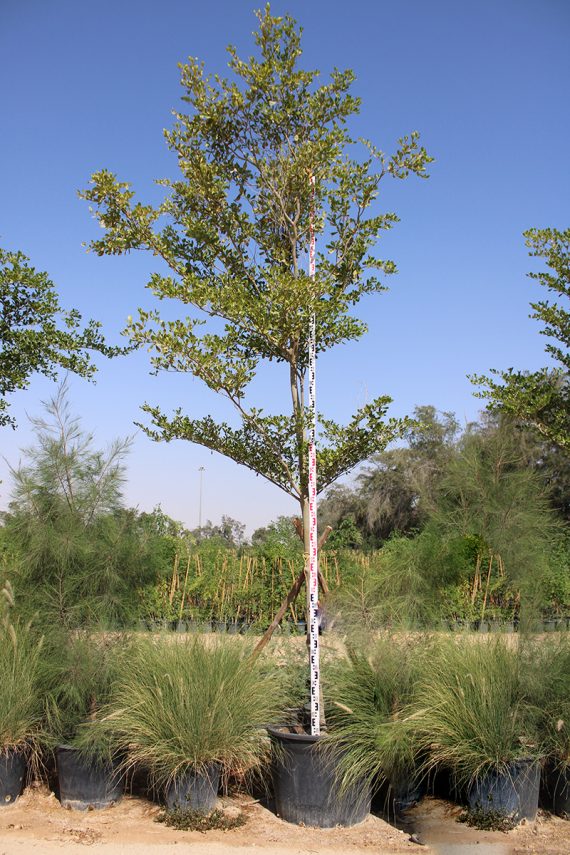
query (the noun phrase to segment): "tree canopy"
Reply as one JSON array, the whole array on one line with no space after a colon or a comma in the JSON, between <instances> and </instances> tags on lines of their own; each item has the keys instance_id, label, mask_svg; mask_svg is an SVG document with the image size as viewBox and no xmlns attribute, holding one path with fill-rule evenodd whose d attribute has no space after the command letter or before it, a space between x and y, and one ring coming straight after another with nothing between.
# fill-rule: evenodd
<instances>
[{"instance_id":1,"label":"tree canopy","mask_svg":"<svg viewBox=\"0 0 570 855\"><path fill-rule=\"evenodd\" d=\"M177 111L174 127L164 132L167 144L178 160L179 176L159 180L165 199L155 207L136 201L131 186L104 169L94 175L84 195L105 233L90 246L98 254L122 254L134 249L152 252L160 261L147 286L159 300L174 299L190 314L167 318L157 310L140 310L127 329L131 342L148 347L155 371L190 372L230 402L239 416L239 425L185 413L181 408L169 416L152 404L143 406L153 422L144 428L154 440L187 439L218 452L257 472L305 505L308 494L307 449L307 385L309 318L316 315L317 352L361 337L367 326L350 312L363 296L384 290L379 275L395 273L395 263L378 258L374 248L381 233L395 225L397 214L376 209L381 182L388 178L425 177L430 158L415 132L400 141L390 156L363 140L359 150L346 124L359 110L359 99L349 93L355 74L334 69L328 82L318 86L319 72L300 68L300 32L293 18L272 16L268 7L258 14L257 55L245 61L229 46L229 78L206 76L203 65L193 57L179 67L188 112ZM318 453L319 491L390 441L402 431L403 421L385 418L390 398L382 395L357 411L345 426L321 416ZM246 401L246 391L261 362L278 363L286 368L285 411L270 415ZM311 200L310 175L314 178L318 242L317 275L313 281L304 270L309 243Z\"/></svg>"},{"instance_id":2,"label":"tree canopy","mask_svg":"<svg viewBox=\"0 0 570 855\"><path fill-rule=\"evenodd\" d=\"M534 372L518 371L511 368L506 371L492 370L492 374L500 380L482 376L472 377L474 383L488 387L479 395L489 400L491 408L501 410L534 427L545 437L566 451L570 450L570 312L565 307L570 296L570 229L563 230L549 229L531 229L524 233L531 255L545 260L548 270L529 274L549 291L563 298L562 304L545 300L531 303L533 313L529 316L544 323L541 333L549 339L546 349L554 361L554 367L541 369Z\"/></svg>"},{"instance_id":3,"label":"tree canopy","mask_svg":"<svg viewBox=\"0 0 570 855\"><path fill-rule=\"evenodd\" d=\"M81 314L75 309L68 311L62 309L53 283L46 272L37 271L22 252L11 252L0 249L0 425L15 425L15 421L8 412L9 406L7 395L27 387L33 374L38 373L56 379L59 368L87 378L91 378L96 370L88 351L98 351L108 356L119 353L120 349L107 346L101 334L99 322L91 321L81 330Z\"/></svg>"}]
</instances>

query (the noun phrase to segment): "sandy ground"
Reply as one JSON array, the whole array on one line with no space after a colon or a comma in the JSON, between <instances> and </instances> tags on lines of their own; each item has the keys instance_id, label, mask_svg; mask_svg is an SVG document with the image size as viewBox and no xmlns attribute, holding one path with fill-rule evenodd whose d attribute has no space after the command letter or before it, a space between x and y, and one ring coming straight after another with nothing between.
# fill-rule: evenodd
<instances>
[{"instance_id":1,"label":"sandy ground","mask_svg":"<svg viewBox=\"0 0 570 855\"><path fill-rule=\"evenodd\" d=\"M536 822L520 826L507 834L477 831L455 821L460 809L445 802L427 798L409 814L410 826L408 831L399 830L373 815L363 823L350 829L318 829L298 827L284 822L249 797L220 800L229 812L243 811L248 819L244 826L231 831L187 832L176 831L154 821L160 810L157 806L139 797L127 796L117 806L101 811L82 812L65 810L45 787L28 788L14 805L0 808L0 855L54 855L58 853L84 853L87 846L93 855L179 855L186 851L199 855L240 855L246 853L281 855L372 855L397 855L401 853L447 853L453 855L570 855L570 821L540 815ZM414 827L416 842L409 838Z\"/></svg>"},{"instance_id":2,"label":"sandy ground","mask_svg":"<svg viewBox=\"0 0 570 855\"><path fill-rule=\"evenodd\" d=\"M508 833L477 830L457 821L463 809L455 804L428 797L407 813L406 822L414 829L416 838L425 844L427 848L417 847L417 851L431 851L445 855L506 855L570 855L570 822L540 811L535 822L523 822Z\"/></svg>"},{"instance_id":3,"label":"sandy ground","mask_svg":"<svg viewBox=\"0 0 570 855\"><path fill-rule=\"evenodd\" d=\"M363 823L351 829L308 829L285 823L249 797L220 800L230 812L241 809L248 819L244 826L230 831L188 832L177 831L154 821L160 809L155 805L139 797L127 796L117 805L102 811L80 812L63 809L54 795L44 787L33 789L29 787L14 805L0 808L0 855L18 855L84 852L84 847L90 847L90 853L105 855L177 855L189 850L195 855L239 855L243 853L273 853L281 855L336 855L336 853L388 855L415 852L421 848L409 841L409 834L393 828L381 819L371 816Z\"/></svg>"}]
</instances>

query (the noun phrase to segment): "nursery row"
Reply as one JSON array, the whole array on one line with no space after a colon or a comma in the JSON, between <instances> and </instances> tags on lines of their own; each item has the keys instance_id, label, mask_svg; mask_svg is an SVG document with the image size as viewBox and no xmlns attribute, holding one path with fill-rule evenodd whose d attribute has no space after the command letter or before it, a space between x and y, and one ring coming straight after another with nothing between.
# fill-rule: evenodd
<instances>
[{"instance_id":1,"label":"nursery row","mask_svg":"<svg viewBox=\"0 0 570 855\"><path fill-rule=\"evenodd\" d=\"M501 559L493 555L483 561L481 553L474 548L457 558L462 573L456 568L454 581L434 588L421 571L411 575L407 563L412 541L400 537L381 550L367 553L347 549L320 552L320 568L325 584L332 594L332 611L342 612L346 622L352 617L373 629L405 623L423 627L460 629L470 627L484 632L496 629L513 630L517 628L520 610L520 592L507 576ZM230 632L264 629L271 621L302 568L302 554L289 558L241 553L227 548L203 547L175 553L170 576L138 590L140 625L154 628L178 627L180 631L200 626ZM545 586L535 606L537 631L567 630L570 621L570 593L554 584ZM287 630L305 621L304 606L298 601L289 606L284 625Z\"/></svg>"},{"instance_id":2,"label":"nursery row","mask_svg":"<svg viewBox=\"0 0 570 855\"><path fill-rule=\"evenodd\" d=\"M303 567L302 553L296 558L267 557L240 553L226 548L209 549L203 548L175 554L170 578L165 578L156 584L139 590L140 614L142 621L152 625L190 624L194 626L212 624L216 630L223 627L258 628L269 624ZM321 559L321 574L332 591L351 578L353 566L359 559L347 562L342 556L322 554ZM287 617L288 622L294 625L305 619L303 606L299 602L290 604Z\"/></svg>"}]
</instances>

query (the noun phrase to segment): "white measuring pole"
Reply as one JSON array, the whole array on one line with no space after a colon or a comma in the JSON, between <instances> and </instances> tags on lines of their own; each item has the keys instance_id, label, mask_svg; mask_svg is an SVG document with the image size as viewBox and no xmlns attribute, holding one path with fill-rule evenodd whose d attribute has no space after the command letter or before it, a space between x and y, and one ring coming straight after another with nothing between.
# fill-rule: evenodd
<instances>
[{"instance_id":1,"label":"white measuring pole","mask_svg":"<svg viewBox=\"0 0 570 855\"><path fill-rule=\"evenodd\" d=\"M310 317L309 338L309 411L310 415L309 432L309 447L308 472L310 525L309 542L309 640L310 662L310 703L311 735L320 735L320 684L318 620L317 616L318 602L318 556L317 533L317 484L316 451L316 322L314 311ZM314 281L316 270L315 224L315 178L311 173L310 177L311 195L309 264L309 276Z\"/></svg>"}]
</instances>

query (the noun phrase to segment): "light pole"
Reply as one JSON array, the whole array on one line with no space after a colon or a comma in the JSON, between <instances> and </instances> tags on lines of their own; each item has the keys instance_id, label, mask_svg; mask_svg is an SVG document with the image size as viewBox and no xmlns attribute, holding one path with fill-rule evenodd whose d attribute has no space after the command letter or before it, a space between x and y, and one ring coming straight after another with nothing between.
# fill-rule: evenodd
<instances>
[{"instance_id":1,"label":"light pole","mask_svg":"<svg viewBox=\"0 0 570 855\"><path fill-rule=\"evenodd\" d=\"M199 485L199 526L198 524L199 531L201 531L202 523L202 504L203 482L203 474L205 470L205 466L201 466L198 470L200 474Z\"/></svg>"}]
</instances>

